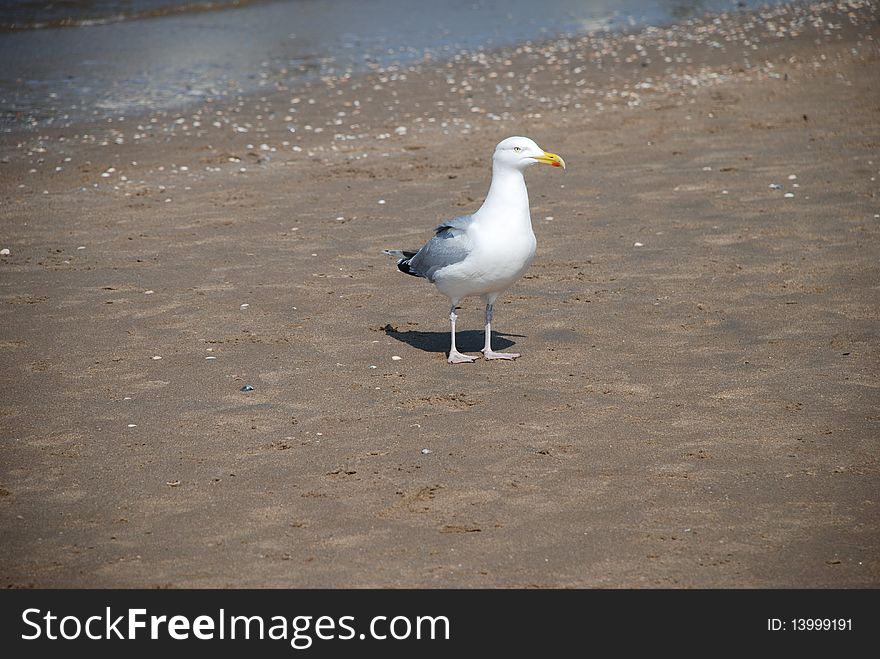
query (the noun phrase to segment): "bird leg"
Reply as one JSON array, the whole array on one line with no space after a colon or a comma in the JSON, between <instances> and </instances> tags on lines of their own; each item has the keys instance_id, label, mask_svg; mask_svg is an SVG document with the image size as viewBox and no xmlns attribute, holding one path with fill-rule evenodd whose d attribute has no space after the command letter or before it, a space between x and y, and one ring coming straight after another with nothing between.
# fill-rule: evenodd
<instances>
[{"instance_id":1,"label":"bird leg","mask_svg":"<svg viewBox=\"0 0 880 659\"><path fill-rule=\"evenodd\" d=\"M493 316L493 303L487 303L486 308L485 344L482 351L484 358L488 360L493 359L500 359L513 360L521 355L518 353L502 353L493 351L491 345L491 324Z\"/></svg>"},{"instance_id":2,"label":"bird leg","mask_svg":"<svg viewBox=\"0 0 880 659\"><path fill-rule=\"evenodd\" d=\"M464 363L476 361L474 357L468 356L461 353L457 350L455 338L457 314L455 312L456 306L453 304L450 311L451 333L451 345L448 358L449 363Z\"/></svg>"}]
</instances>

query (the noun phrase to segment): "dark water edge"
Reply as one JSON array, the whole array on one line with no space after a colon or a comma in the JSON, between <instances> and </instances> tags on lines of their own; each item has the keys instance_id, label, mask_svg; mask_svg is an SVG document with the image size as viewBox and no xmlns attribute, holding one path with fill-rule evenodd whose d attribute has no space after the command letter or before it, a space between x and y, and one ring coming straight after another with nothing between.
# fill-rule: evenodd
<instances>
[{"instance_id":1,"label":"dark water edge","mask_svg":"<svg viewBox=\"0 0 880 659\"><path fill-rule=\"evenodd\" d=\"M67 126L89 120L183 108L209 99L219 101L280 87L292 88L315 76L353 74L373 67L405 64L426 58L445 59L460 51L493 48L557 36L665 25L703 14L783 4L781 0L548 0L449 0L442 2L419 0L277 0L204 3L167 0L93 0L89 2L69 1L68 6L80 6L79 21L100 6L112 17L122 4L129 8L126 20L61 27L0 32L0 129L6 132L52 126Z\"/></svg>"},{"instance_id":2,"label":"dark water edge","mask_svg":"<svg viewBox=\"0 0 880 659\"><path fill-rule=\"evenodd\" d=\"M0 5L0 30L27 30L66 27L80 27L106 24L118 22L236 8L273 0L66 0L58 1L36 0L4 0Z\"/></svg>"}]
</instances>

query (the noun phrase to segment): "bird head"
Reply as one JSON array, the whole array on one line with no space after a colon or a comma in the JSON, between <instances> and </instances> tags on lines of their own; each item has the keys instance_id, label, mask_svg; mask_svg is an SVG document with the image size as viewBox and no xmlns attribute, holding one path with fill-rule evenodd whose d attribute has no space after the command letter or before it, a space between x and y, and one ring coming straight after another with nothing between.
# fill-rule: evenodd
<instances>
[{"instance_id":1,"label":"bird head","mask_svg":"<svg viewBox=\"0 0 880 659\"><path fill-rule=\"evenodd\" d=\"M496 147L493 157L493 163L512 167L521 171L531 165L538 163L565 168L565 161L558 155L544 151L531 139L519 136L514 136L501 141Z\"/></svg>"}]
</instances>

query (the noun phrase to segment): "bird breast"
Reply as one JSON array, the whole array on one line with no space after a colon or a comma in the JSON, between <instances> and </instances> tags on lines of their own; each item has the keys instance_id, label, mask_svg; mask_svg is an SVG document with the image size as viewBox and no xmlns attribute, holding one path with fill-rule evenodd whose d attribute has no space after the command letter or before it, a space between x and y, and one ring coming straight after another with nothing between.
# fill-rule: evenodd
<instances>
[{"instance_id":1,"label":"bird breast","mask_svg":"<svg viewBox=\"0 0 880 659\"><path fill-rule=\"evenodd\" d=\"M527 270L535 254L536 248L536 239L530 227L519 229L512 229L496 232L483 230L472 232L473 248L468 257L462 261L440 271L435 282L441 290L451 287L457 294L476 295L502 291L517 281Z\"/></svg>"},{"instance_id":2,"label":"bird breast","mask_svg":"<svg viewBox=\"0 0 880 659\"><path fill-rule=\"evenodd\" d=\"M478 237L474 256L478 257L475 261L475 269L482 270L485 277L497 279L517 279L527 270L535 254L536 248L536 240L533 232L530 227L526 230L506 231L501 235L494 236L490 233Z\"/></svg>"}]
</instances>

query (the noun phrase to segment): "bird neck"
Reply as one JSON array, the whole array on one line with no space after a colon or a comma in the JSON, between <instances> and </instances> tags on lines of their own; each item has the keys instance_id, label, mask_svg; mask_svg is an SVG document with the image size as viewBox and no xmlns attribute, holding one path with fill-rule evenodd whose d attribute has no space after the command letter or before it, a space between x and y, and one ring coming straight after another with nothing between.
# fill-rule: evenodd
<instances>
[{"instance_id":1,"label":"bird neck","mask_svg":"<svg viewBox=\"0 0 880 659\"><path fill-rule=\"evenodd\" d=\"M510 167L500 166L493 163L493 177L485 201L476 214L485 217L498 217L506 223L521 222L530 225L529 200L525 181L521 171Z\"/></svg>"}]
</instances>

